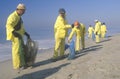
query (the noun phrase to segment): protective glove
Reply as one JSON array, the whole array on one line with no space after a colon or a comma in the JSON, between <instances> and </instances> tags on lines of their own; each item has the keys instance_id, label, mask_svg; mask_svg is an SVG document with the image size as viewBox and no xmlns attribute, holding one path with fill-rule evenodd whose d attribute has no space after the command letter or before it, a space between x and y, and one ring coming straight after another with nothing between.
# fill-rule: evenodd
<instances>
[{"instance_id":1,"label":"protective glove","mask_svg":"<svg viewBox=\"0 0 120 79\"><path fill-rule=\"evenodd\" d=\"M19 38L20 40L22 38L20 34L15 31L12 31L12 33L14 36Z\"/></svg>"},{"instance_id":2,"label":"protective glove","mask_svg":"<svg viewBox=\"0 0 120 79\"><path fill-rule=\"evenodd\" d=\"M68 43L70 43L70 41L72 40L68 39Z\"/></svg>"},{"instance_id":3,"label":"protective glove","mask_svg":"<svg viewBox=\"0 0 120 79\"><path fill-rule=\"evenodd\" d=\"M98 35L97 31L95 34Z\"/></svg>"},{"instance_id":4,"label":"protective glove","mask_svg":"<svg viewBox=\"0 0 120 79\"><path fill-rule=\"evenodd\" d=\"M74 28L74 24L71 24L71 27Z\"/></svg>"},{"instance_id":5,"label":"protective glove","mask_svg":"<svg viewBox=\"0 0 120 79\"><path fill-rule=\"evenodd\" d=\"M27 39L30 39L30 36L26 31L25 34L27 37Z\"/></svg>"}]
</instances>

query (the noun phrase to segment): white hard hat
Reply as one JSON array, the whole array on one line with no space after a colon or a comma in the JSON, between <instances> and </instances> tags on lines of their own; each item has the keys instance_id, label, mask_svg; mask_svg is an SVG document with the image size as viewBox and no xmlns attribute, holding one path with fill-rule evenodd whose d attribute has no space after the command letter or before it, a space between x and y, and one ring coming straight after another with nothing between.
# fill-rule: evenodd
<instances>
[{"instance_id":1,"label":"white hard hat","mask_svg":"<svg viewBox=\"0 0 120 79\"><path fill-rule=\"evenodd\" d=\"M99 20L94 20L96 22Z\"/></svg>"},{"instance_id":2,"label":"white hard hat","mask_svg":"<svg viewBox=\"0 0 120 79\"><path fill-rule=\"evenodd\" d=\"M17 9L26 9L25 5L21 3L19 5L18 3Z\"/></svg>"}]
</instances>

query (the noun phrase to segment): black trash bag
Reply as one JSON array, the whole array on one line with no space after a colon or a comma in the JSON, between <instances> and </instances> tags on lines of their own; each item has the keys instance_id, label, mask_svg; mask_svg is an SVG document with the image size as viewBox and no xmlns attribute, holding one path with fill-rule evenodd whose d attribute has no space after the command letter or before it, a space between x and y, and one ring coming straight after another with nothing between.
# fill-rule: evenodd
<instances>
[{"instance_id":1,"label":"black trash bag","mask_svg":"<svg viewBox=\"0 0 120 79\"><path fill-rule=\"evenodd\" d=\"M25 47L25 61L27 66L32 66L34 64L36 57L38 49L38 43L37 42L30 39L27 39L27 41Z\"/></svg>"}]
</instances>

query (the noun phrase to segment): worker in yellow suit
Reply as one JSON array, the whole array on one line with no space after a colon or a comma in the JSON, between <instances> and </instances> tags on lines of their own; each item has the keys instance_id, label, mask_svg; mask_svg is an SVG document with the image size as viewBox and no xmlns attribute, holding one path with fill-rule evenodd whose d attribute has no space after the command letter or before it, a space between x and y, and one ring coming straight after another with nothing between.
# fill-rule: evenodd
<instances>
[{"instance_id":1,"label":"worker in yellow suit","mask_svg":"<svg viewBox=\"0 0 120 79\"><path fill-rule=\"evenodd\" d=\"M81 39L82 49L85 49L85 40L86 28L84 24L80 23L81 35Z\"/></svg>"},{"instance_id":2,"label":"worker in yellow suit","mask_svg":"<svg viewBox=\"0 0 120 79\"><path fill-rule=\"evenodd\" d=\"M105 24L106 23L102 23L101 28L101 37L104 38L105 38L106 32L107 32L107 28Z\"/></svg>"},{"instance_id":3,"label":"worker in yellow suit","mask_svg":"<svg viewBox=\"0 0 120 79\"><path fill-rule=\"evenodd\" d=\"M92 38L90 39L94 38L92 37L94 32L94 28L90 25L89 24L88 33L88 38Z\"/></svg>"},{"instance_id":4,"label":"worker in yellow suit","mask_svg":"<svg viewBox=\"0 0 120 79\"><path fill-rule=\"evenodd\" d=\"M101 22L97 20L95 20L95 29L94 34L95 32L96 43L99 43L100 41L101 28Z\"/></svg>"},{"instance_id":5,"label":"worker in yellow suit","mask_svg":"<svg viewBox=\"0 0 120 79\"><path fill-rule=\"evenodd\" d=\"M55 43L54 52L53 58L51 59L56 60L58 59L58 55L60 58L64 57L65 41L65 39L68 34L68 29L72 28L70 27L72 26L68 24L66 18L66 13L65 9L61 8L60 10L59 8L59 15L56 20L54 27Z\"/></svg>"},{"instance_id":6,"label":"worker in yellow suit","mask_svg":"<svg viewBox=\"0 0 120 79\"><path fill-rule=\"evenodd\" d=\"M23 45L24 42L23 41L23 36L26 35L28 39L29 37L30 39L30 35L26 32L24 28L23 23L21 16L25 13L26 8L24 4L18 4L17 8L14 12L10 14L7 20L6 25L6 37L7 35L6 39L11 41L12 43L12 55L13 67L14 69L18 69L23 68L24 70L25 66L24 52Z\"/></svg>"},{"instance_id":7,"label":"worker in yellow suit","mask_svg":"<svg viewBox=\"0 0 120 79\"><path fill-rule=\"evenodd\" d=\"M75 21L74 24L74 26L68 38L68 42L70 42L70 41L75 34L76 36L75 47L75 51L78 52L80 51L80 47L81 41L80 43L81 39L81 31L80 27L81 27L79 22L77 21Z\"/></svg>"}]
</instances>

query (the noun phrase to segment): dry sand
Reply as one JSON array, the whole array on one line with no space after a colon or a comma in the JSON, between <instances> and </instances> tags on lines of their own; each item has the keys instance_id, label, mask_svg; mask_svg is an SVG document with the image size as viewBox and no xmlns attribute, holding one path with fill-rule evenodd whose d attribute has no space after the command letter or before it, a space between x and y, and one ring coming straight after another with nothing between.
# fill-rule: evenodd
<instances>
[{"instance_id":1,"label":"dry sand","mask_svg":"<svg viewBox=\"0 0 120 79\"><path fill-rule=\"evenodd\" d=\"M34 68L30 69L30 68L24 70L20 72L20 74L17 73L17 71L12 69L12 64L11 60L10 60L3 62L0 63L0 79L120 79L120 34L117 34L110 37L103 39L102 39L101 43L96 44L95 42L89 39L86 40L86 49L78 54L76 56L74 60L68 60L67 58L60 60L56 62L51 62L50 58L52 57L53 53L53 49L45 50L43 51L39 54L38 55L35 63ZM67 49L66 54L68 51Z\"/></svg>"}]
</instances>

